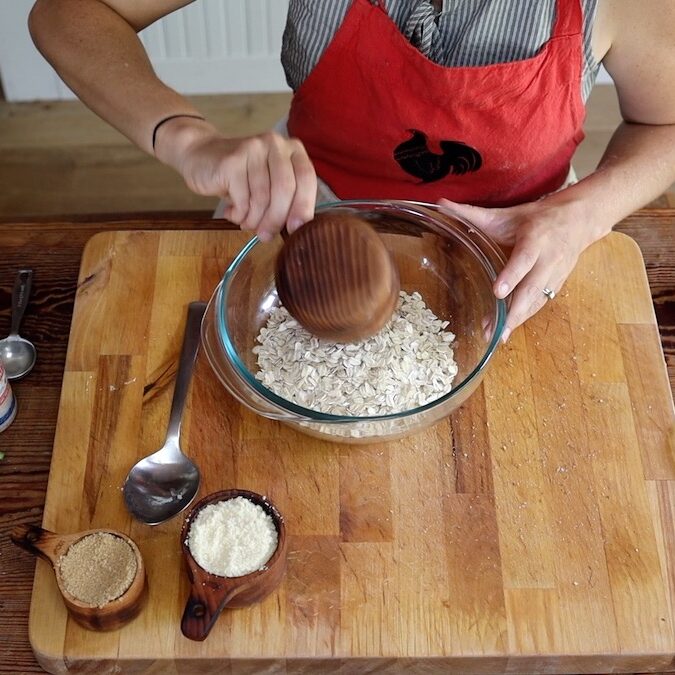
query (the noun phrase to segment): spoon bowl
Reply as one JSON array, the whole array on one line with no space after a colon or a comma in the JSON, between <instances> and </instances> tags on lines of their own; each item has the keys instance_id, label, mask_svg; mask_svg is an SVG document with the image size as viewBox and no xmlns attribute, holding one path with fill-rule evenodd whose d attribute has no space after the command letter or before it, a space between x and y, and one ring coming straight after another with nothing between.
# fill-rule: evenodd
<instances>
[{"instance_id":1,"label":"spoon bowl","mask_svg":"<svg viewBox=\"0 0 675 675\"><path fill-rule=\"evenodd\" d=\"M33 368L36 361L37 355L35 346L28 340L17 335L8 337L0 340L0 358L3 362L7 376L9 380L17 380L28 374Z\"/></svg>"},{"instance_id":2,"label":"spoon bowl","mask_svg":"<svg viewBox=\"0 0 675 675\"><path fill-rule=\"evenodd\" d=\"M124 496L127 507L136 518L149 525L159 524L181 512L192 502L198 491L200 482L200 473L195 464L181 452L177 445L169 444L138 462L130 471L124 484Z\"/></svg>"},{"instance_id":3,"label":"spoon bowl","mask_svg":"<svg viewBox=\"0 0 675 675\"><path fill-rule=\"evenodd\" d=\"M101 631L116 630L128 623L140 613L147 599L147 582L144 563L139 549L131 539L122 533L107 529L90 530L71 534L58 534L37 526L22 525L15 529L11 534L11 539L14 544L50 563L55 573L57 585L69 613L75 621L88 630ZM132 583L122 595L100 607L84 603L69 593L64 584L60 570L60 561L72 545L89 535L103 532L118 537L129 544L136 560L136 572Z\"/></svg>"},{"instance_id":4,"label":"spoon bowl","mask_svg":"<svg viewBox=\"0 0 675 675\"><path fill-rule=\"evenodd\" d=\"M174 391L168 430L165 444L157 451L137 462L128 473L123 488L124 499L128 509L137 520L149 525L157 525L175 516L189 506L199 490L200 476L198 467L182 453L179 442L182 416L189 388L193 367L199 350L201 321L206 307L204 302L194 302L189 305L184 337Z\"/></svg>"},{"instance_id":5,"label":"spoon bowl","mask_svg":"<svg viewBox=\"0 0 675 675\"><path fill-rule=\"evenodd\" d=\"M0 341L0 359L3 363L8 380L17 380L27 375L34 367L37 356L36 349L32 342L22 337L18 333L21 322L29 299L32 282L33 270L20 270L15 281L12 296L12 314L10 334Z\"/></svg>"}]
</instances>

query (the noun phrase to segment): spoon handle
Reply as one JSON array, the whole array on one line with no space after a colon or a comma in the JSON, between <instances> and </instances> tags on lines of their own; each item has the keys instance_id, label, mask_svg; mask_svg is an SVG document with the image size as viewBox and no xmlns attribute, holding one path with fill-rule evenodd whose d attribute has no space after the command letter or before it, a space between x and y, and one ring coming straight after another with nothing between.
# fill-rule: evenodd
<instances>
[{"instance_id":1,"label":"spoon handle","mask_svg":"<svg viewBox=\"0 0 675 675\"><path fill-rule=\"evenodd\" d=\"M12 317L10 335L18 335L19 329L30 294L32 282L33 271L29 269L25 269L18 272L15 282L12 295Z\"/></svg>"},{"instance_id":2,"label":"spoon handle","mask_svg":"<svg viewBox=\"0 0 675 675\"><path fill-rule=\"evenodd\" d=\"M193 302L189 305L183 342L175 384L167 434L167 441L171 439L178 445L183 411L189 388L193 368L197 355L200 343L200 331L201 321L206 308L206 302Z\"/></svg>"}]
</instances>

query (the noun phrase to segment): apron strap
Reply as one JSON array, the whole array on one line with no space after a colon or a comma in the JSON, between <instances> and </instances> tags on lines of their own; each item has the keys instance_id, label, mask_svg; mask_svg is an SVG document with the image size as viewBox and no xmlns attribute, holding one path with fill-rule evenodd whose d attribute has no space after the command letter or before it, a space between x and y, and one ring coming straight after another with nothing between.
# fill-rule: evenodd
<instances>
[{"instance_id":1,"label":"apron strap","mask_svg":"<svg viewBox=\"0 0 675 675\"><path fill-rule=\"evenodd\" d=\"M404 37L425 56L433 61L440 62L443 57L443 43L437 21L438 13L430 0L417 0L402 30Z\"/></svg>"},{"instance_id":2,"label":"apron strap","mask_svg":"<svg viewBox=\"0 0 675 675\"><path fill-rule=\"evenodd\" d=\"M557 0L556 5L556 17L551 37L559 37L580 34L583 30L583 21L582 0Z\"/></svg>"}]
</instances>

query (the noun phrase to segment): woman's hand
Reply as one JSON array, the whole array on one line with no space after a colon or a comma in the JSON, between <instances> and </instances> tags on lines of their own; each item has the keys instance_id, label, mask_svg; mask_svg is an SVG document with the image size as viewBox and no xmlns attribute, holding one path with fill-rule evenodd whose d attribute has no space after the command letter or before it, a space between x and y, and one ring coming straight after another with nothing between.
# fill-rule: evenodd
<instances>
[{"instance_id":1,"label":"woman's hand","mask_svg":"<svg viewBox=\"0 0 675 675\"><path fill-rule=\"evenodd\" d=\"M505 342L513 330L541 309L548 299L544 288L558 293L575 266L582 251L601 236L597 228L590 225L578 203L561 200L558 193L540 201L507 208L482 208L441 199L438 203L442 211L462 217L475 225L501 245L512 250L507 263L494 282L494 294L501 299L512 293L512 300L502 338Z\"/></svg>"},{"instance_id":2,"label":"woman's hand","mask_svg":"<svg viewBox=\"0 0 675 675\"><path fill-rule=\"evenodd\" d=\"M223 216L245 230L252 231L263 241L267 241L285 227L292 232L313 217L316 197L317 181L313 166L301 142L296 139L287 139L273 132L242 139L226 139L208 122L186 118L177 118L166 123L157 131L156 154L161 160L175 168L182 176L189 188L198 194L222 197L228 202Z\"/></svg>"}]
</instances>

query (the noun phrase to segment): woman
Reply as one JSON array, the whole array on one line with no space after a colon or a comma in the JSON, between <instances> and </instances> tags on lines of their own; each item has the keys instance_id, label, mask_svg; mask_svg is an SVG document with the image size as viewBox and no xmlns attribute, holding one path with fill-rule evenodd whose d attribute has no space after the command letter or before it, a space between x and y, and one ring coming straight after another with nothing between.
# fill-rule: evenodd
<instances>
[{"instance_id":1,"label":"woman","mask_svg":"<svg viewBox=\"0 0 675 675\"><path fill-rule=\"evenodd\" d=\"M184 98L158 81L135 32L188 2L179 0L37 0L30 17L30 30L39 49L83 101L142 148L178 171L192 190L229 199L223 216L268 240L285 225L292 231L312 217L316 199L318 174L340 198L410 198L439 202L443 208L465 216L513 251L493 287L498 297L513 296L504 338L558 292L584 249L610 231L614 224L667 189L675 179L675 4L668 0L637 4L631 0L404 0L290 0L282 60L295 93L288 120L289 139L272 131L247 139L225 137ZM617 129L595 173L574 185L567 179L571 155L582 138L583 104L601 60L615 80L625 122Z\"/></svg>"}]
</instances>

